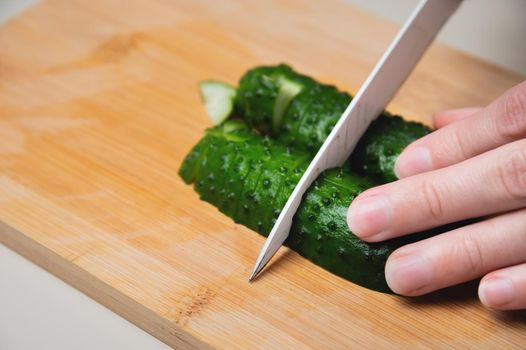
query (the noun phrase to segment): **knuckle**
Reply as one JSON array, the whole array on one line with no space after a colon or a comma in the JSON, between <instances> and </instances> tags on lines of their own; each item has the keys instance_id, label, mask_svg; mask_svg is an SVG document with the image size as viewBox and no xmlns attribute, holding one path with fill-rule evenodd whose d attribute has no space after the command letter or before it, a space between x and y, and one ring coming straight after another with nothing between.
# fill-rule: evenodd
<instances>
[{"instance_id":1,"label":"knuckle","mask_svg":"<svg viewBox=\"0 0 526 350\"><path fill-rule=\"evenodd\" d=\"M498 177L505 192L508 197L514 200L524 200L526 197L526 143L522 148L514 150L500 160L498 167L499 172Z\"/></svg>"},{"instance_id":2,"label":"knuckle","mask_svg":"<svg viewBox=\"0 0 526 350\"><path fill-rule=\"evenodd\" d=\"M452 152L452 154L458 154L459 158L459 160L463 160L471 157L472 155L470 151L469 153L469 148L465 141L469 139L467 139L464 130L460 128L456 128L454 133L453 134L454 139L456 146L457 144L457 149Z\"/></svg>"},{"instance_id":3,"label":"knuckle","mask_svg":"<svg viewBox=\"0 0 526 350\"><path fill-rule=\"evenodd\" d=\"M509 93L507 97L505 98L503 103L502 114L498 117L496 126L499 133L507 139L514 139L522 137L526 135L526 83L522 83Z\"/></svg>"},{"instance_id":4,"label":"knuckle","mask_svg":"<svg viewBox=\"0 0 526 350\"><path fill-rule=\"evenodd\" d=\"M484 271L485 267L484 257L481 246L475 236L471 233L467 233L460 236L459 241L460 256L465 256L465 267L475 274L481 271Z\"/></svg>"},{"instance_id":5,"label":"knuckle","mask_svg":"<svg viewBox=\"0 0 526 350\"><path fill-rule=\"evenodd\" d=\"M440 196L440 192L435 183L431 180L423 180L422 187L422 192L424 200L424 204L428 212L432 219L436 222L441 222L444 216L442 197Z\"/></svg>"}]
</instances>

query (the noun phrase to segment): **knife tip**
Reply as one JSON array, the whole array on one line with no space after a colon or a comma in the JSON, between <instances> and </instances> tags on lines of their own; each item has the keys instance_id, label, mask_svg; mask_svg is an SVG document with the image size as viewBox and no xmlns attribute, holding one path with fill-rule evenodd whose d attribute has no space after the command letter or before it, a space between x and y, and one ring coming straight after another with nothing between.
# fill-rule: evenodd
<instances>
[{"instance_id":1,"label":"knife tip","mask_svg":"<svg viewBox=\"0 0 526 350\"><path fill-rule=\"evenodd\" d=\"M260 263L262 262L258 262L254 268L250 276L249 277L248 282L250 283L254 281L257 277L263 268L264 266L264 265Z\"/></svg>"},{"instance_id":2,"label":"knife tip","mask_svg":"<svg viewBox=\"0 0 526 350\"><path fill-rule=\"evenodd\" d=\"M248 280L249 283L253 282L256 278L258 274L258 271L254 270L249 277Z\"/></svg>"}]
</instances>

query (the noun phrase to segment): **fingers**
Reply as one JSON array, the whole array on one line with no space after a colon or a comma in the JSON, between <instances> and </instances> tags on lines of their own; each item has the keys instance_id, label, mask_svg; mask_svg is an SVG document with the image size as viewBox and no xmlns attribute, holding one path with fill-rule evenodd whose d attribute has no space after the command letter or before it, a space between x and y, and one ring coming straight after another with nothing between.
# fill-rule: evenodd
<instances>
[{"instance_id":1,"label":"fingers","mask_svg":"<svg viewBox=\"0 0 526 350\"><path fill-rule=\"evenodd\" d=\"M437 113L433 117L433 124L436 129L439 129L443 127L452 123L468 117L476 113L481 111L483 109L480 107L467 107L469 108L464 108L449 110Z\"/></svg>"},{"instance_id":2,"label":"fingers","mask_svg":"<svg viewBox=\"0 0 526 350\"><path fill-rule=\"evenodd\" d=\"M503 310L520 309L526 309L526 264L519 265L510 267L495 271L487 275L481 280L478 291L481 302L486 306L495 309Z\"/></svg>"},{"instance_id":3,"label":"fingers","mask_svg":"<svg viewBox=\"0 0 526 350\"><path fill-rule=\"evenodd\" d=\"M398 158L395 165L396 175L401 178L451 165L526 136L526 81L508 91L487 107L455 123L451 123L416 141L407 147Z\"/></svg>"},{"instance_id":4,"label":"fingers","mask_svg":"<svg viewBox=\"0 0 526 350\"><path fill-rule=\"evenodd\" d=\"M526 205L526 139L512 143L452 166L442 169L404 179L365 191L352 202L347 215L348 224L352 232L366 241L375 242L465 219L522 208Z\"/></svg>"},{"instance_id":5,"label":"fingers","mask_svg":"<svg viewBox=\"0 0 526 350\"><path fill-rule=\"evenodd\" d=\"M474 224L463 227L425 240L402 247L395 251L388 259L385 270L386 278L389 287L396 293L409 296L423 295L429 292L477 278L489 272L503 267L526 262L526 240L524 239L526 230L526 208L515 212L508 213ZM483 280L481 285L483 302L488 303L502 302L511 292L504 290L510 286L489 285L492 273ZM502 275L494 275L513 284L513 288L526 292L526 273L519 277L512 275L512 271L503 270ZM526 301L526 293L524 293L523 301ZM515 306L518 302L509 305Z\"/></svg>"}]
</instances>

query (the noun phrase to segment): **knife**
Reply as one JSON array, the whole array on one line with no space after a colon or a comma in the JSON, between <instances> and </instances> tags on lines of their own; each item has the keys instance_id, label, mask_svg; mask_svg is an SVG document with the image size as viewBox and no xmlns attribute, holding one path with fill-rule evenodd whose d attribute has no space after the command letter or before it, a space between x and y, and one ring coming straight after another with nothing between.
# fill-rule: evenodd
<instances>
[{"instance_id":1,"label":"knife","mask_svg":"<svg viewBox=\"0 0 526 350\"><path fill-rule=\"evenodd\" d=\"M267 264L279 249L288 236L292 223L292 219L299 206L303 195L319 174L325 170L342 165L351 153L371 122L382 112L419 60L443 25L459 6L462 0L422 0L412 13L348 106L312 161L296 186L281 212L260 252L250 277L248 281L252 281Z\"/></svg>"}]
</instances>

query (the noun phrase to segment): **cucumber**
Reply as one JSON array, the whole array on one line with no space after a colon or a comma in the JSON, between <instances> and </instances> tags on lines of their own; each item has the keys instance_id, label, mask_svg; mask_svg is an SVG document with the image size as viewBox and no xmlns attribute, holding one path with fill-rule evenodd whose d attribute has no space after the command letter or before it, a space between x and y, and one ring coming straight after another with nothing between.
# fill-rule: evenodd
<instances>
[{"instance_id":1,"label":"cucumber","mask_svg":"<svg viewBox=\"0 0 526 350\"><path fill-rule=\"evenodd\" d=\"M235 100L235 109L240 116L244 119L249 126L257 129L266 134L273 134L279 132L283 117L289 105L295 96L300 93L303 89L315 83L312 79L303 75L296 73L288 66L284 64L273 66L262 66L254 68L248 71L241 77Z\"/></svg>"},{"instance_id":2,"label":"cucumber","mask_svg":"<svg viewBox=\"0 0 526 350\"><path fill-rule=\"evenodd\" d=\"M296 147L302 149L307 148L313 155L318 150L351 100L351 95L338 91L334 86L320 84L311 78L296 72L289 66L281 64L274 66L263 66L254 68L248 71L240 80L237 96L235 102L238 113L250 126L265 134L281 138L281 141L292 147Z\"/></svg>"},{"instance_id":3,"label":"cucumber","mask_svg":"<svg viewBox=\"0 0 526 350\"><path fill-rule=\"evenodd\" d=\"M317 152L353 98L348 93L339 91L336 87L319 83L313 79L296 72L289 66L283 64L274 66L262 66L251 69L241 78L235 100L236 115L244 120L248 125L290 147L307 151L313 156ZM393 116L384 111L368 130L359 143L350 160L353 169L363 175L372 178L377 184L396 180L394 165L396 158L407 145L430 132L429 128L420 123L404 121L401 117Z\"/></svg>"},{"instance_id":4,"label":"cucumber","mask_svg":"<svg viewBox=\"0 0 526 350\"><path fill-rule=\"evenodd\" d=\"M385 183L397 180L394 170L394 166L396 159L406 146L417 139L422 137L431 132L431 129L421 123L406 121L399 116L388 116L384 114L371 123L369 127L358 143L349 160L352 169L361 174L369 177L378 183Z\"/></svg>"},{"instance_id":5,"label":"cucumber","mask_svg":"<svg viewBox=\"0 0 526 350\"><path fill-rule=\"evenodd\" d=\"M350 102L352 98L349 94L338 91L334 86L318 84L314 84L303 90L293 99L283 119L281 131L277 137L281 142L298 149L305 149L313 155L317 152L335 125Z\"/></svg>"},{"instance_id":6,"label":"cucumber","mask_svg":"<svg viewBox=\"0 0 526 350\"><path fill-rule=\"evenodd\" d=\"M207 80L199 83L200 94L205 106L205 109L208 116L213 125L218 125L228 118L232 112L237 89L232 86L222 82L211 80Z\"/></svg>"},{"instance_id":7,"label":"cucumber","mask_svg":"<svg viewBox=\"0 0 526 350\"><path fill-rule=\"evenodd\" d=\"M284 145L255 133L237 121L228 121L222 125L207 130L203 138L186 157L180 169L180 174L186 183L195 182L195 188L202 199L214 205L237 222L267 236L280 212L311 159L310 153L297 150L292 152ZM293 221L289 237L285 244L303 256L329 271L360 285L375 290L385 292L389 291L384 275L384 265L389 254L401 245L422 237L418 236L379 243L365 243L349 231L346 221L346 212L352 200L361 192L374 184L369 179L341 167L325 171L307 191ZM232 150L241 155L242 160L232 155ZM210 155L221 161L212 161ZM230 123L236 123L234 128Z\"/></svg>"},{"instance_id":8,"label":"cucumber","mask_svg":"<svg viewBox=\"0 0 526 350\"><path fill-rule=\"evenodd\" d=\"M306 76L297 73L286 65L255 67L242 77L237 91L229 85L213 81L201 82L201 92L211 119L216 126L206 130L205 135L189 153L180 167L179 174L187 184L192 183L202 199L212 204L236 222L244 225L266 236L270 231L281 210L313 157L351 100L351 95L340 91L333 86L321 84ZM384 111L371 125L344 166L324 172L307 191L294 217L289 237L285 244L316 264L342 277L373 290L389 292L384 275L384 264L393 250L401 246L459 226L455 225L379 243L363 242L350 232L346 223L346 211L354 197L367 188L396 179L393 168L396 158L408 144L430 132L430 128L418 123L405 121Z\"/></svg>"}]
</instances>

